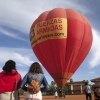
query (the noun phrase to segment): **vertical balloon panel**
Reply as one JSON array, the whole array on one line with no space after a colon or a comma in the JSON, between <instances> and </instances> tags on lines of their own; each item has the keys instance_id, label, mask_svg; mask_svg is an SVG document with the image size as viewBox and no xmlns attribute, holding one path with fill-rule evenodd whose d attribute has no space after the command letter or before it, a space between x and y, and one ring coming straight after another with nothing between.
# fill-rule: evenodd
<instances>
[{"instance_id":1,"label":"vertical balloon panel","mask_svg":"<svg viewBox=\"0 0 100 100\"><path fill-rule=\"evenodd\" d=\"M84 16L80 15L79 13L72 9L68 9L56 8L52 10L44 12L35 20L31 27L30 32L30 39L32 48L35 54L45 68L57 83L60 87L64 86L67 81L68 81L78 68L85 58L89 51L92 43L92 33L90 25Z\"/></svg>"}]
</instances>

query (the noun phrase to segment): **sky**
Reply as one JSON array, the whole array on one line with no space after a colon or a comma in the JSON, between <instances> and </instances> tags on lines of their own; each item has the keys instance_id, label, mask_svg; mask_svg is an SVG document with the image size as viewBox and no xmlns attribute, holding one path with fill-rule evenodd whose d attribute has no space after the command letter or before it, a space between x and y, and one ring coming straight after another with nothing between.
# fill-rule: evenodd
<instances>
[{"instance_id":1,"label":"sky","mask_svg":"<svg viewBox=\"0 0 100 100\"><path fill-rule=\"evenodd\" d=\"M33 62L38 61L39 63L39 61L32 50L30 42L29 34L30 28L32 24L39 15L45 11L54 9L55 8L65 8L63 9L69 8L73 9L85 16L88 20L91 26L93 35L93 41L92 46L89 53L85 59L79 67L72 77L73 81L78 81L89 80L100 77L100 33L99 34L100 30L100 0L0 0L0 71L2 71L2 68L7 60L11 59L15 61L18 72L21 74L22 78L27 73L30 66ZM53 81L53 79L43 66L42 66L45 76L49 84Z\"/></svg>"}]
</instances>

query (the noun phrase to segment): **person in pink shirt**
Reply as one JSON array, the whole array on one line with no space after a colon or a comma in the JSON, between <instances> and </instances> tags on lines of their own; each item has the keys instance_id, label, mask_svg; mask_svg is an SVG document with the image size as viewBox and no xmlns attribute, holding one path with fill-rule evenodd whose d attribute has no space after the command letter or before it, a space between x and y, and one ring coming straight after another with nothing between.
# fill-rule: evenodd
<instances>
[{"instance_id":1,"label":"person in pink shirt","mask_svg":"<svg viewBox=\"0 0 100 100\"><path fill-rule=\"evenodd\" d=\"M8 60L5 64L2 69L4 71L0 72L0 100L19 100L18 94L18 90L20 87L21 80L21 76L16 69L16 63L12 60Z\"/></svg>"}]
</instances>

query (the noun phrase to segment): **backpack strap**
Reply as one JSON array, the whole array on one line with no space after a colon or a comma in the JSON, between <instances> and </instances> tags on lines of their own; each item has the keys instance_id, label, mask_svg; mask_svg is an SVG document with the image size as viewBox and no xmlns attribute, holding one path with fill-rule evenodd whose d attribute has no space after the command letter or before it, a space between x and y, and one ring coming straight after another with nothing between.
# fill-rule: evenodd
<instances>
[{"instance_id":1,"label":"backpack strap","mask_svg":"<svg viewBox=\"0 0 100 100\"><path fill-rule=\"evenodd\" d=\"M36 79L39 79L41 75L42 74L39 74Z\"/></svg>"},{"instance_id":2,"label":"backpack strap","mask_svg":"<svg viewBox=\"0 0 100 100\"><path fill-rule=\"evenodd\" d=\"M16 93L17 89L18 77L18 72L15 76L14 88L15 94L15 100L17 100L17 94ZM10 95L10 100L12 100L12 94L13 90Z\"/></svg>"},{"instance_id":3,"label":"backpack strap","mask_svg":"<svg viewBox=\"0 0 100 100\"><path fill-rule=\"evenodd\" d=\"M38 79L37 80L40 78L41 74L40 74L35 78L34 77L31 72L30 74L29 72L29 76L33 79Z\"/></svg>"},{"instance_id":4,"label":"backpack strap","mask_svg":"<svg viewBox=\"0 0 100 100\"><path fill-rule=\"evenodd\" d=\"M18 72L16 75L15 86L15 92L17 90L17 86L18 80Z\"/></svg>"},{"instance_id":5,"label":"backpack strap","mask_svg":"<svg viewBox=\"0 0 100 100\"><path fill-rule=\"evenodd\" d=\"M17 96L20 96L18 95L20 94L17 95L17 90L18 78L18 72L16 75L15 87L15 100L17 100Z\"/></svg>"}]
</instances>

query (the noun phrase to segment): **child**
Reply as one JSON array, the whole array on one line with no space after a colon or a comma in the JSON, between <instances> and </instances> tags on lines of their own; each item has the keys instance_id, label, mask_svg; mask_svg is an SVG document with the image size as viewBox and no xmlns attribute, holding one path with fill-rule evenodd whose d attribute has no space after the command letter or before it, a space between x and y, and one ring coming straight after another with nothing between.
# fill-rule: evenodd
<instances>
[{"instance_id":1,"label":"child","mask_svg":"<svg viewBox=\"0 0 100 100\"><path fill-rule=\"evenodd\" d=\"M55 94L55 98L58 98L58 94L56 90Z\"/></svg>"}]
</instances>

